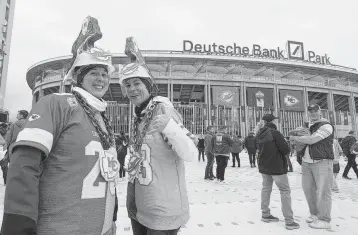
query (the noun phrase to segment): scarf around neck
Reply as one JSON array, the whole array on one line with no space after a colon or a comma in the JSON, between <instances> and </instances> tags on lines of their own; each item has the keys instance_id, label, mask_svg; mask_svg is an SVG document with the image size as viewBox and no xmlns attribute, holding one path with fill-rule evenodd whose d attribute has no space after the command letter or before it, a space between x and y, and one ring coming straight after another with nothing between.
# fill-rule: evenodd
<instances>
[{"instance_id":1,"label":"scarf around neck","mask_svg":"<svg viewBox=\"0 0 358 235\"><path fill-rule=\"evenodd\" d=\"M82 88L78 87L73 87L72 90L82 96L88 105L95 110L99 112L103 112L105 111L107 106L107 102L102 99L101 100L95 97L91 94Z\"/></svg>"},{"instance_id":2,"label":"scarf around neck","mask_svg":"<svg viewBox=\"0 0 358 235\"><path fill-rule=\"evenodd\" d=\"M150 97L139 106L137 107L136 105L135 109L135 113L136 117L140 117L139 118L145 115L145 113L142 113L148 105L150 101L151 101L154 96L151 95Z\"/></svg>"}]
</instances>

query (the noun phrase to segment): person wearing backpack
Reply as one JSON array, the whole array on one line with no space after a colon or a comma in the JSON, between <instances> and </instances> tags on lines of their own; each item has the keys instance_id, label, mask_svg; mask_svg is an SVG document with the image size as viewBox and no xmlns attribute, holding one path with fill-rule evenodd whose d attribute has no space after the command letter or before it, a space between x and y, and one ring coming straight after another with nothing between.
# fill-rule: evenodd
<instances>
[{"instance_id":1,"label":"person wearing backpack","mask_svg":"<svg viewBox=\"0 0 358 235\"><path fill-rule=\"evenodd\" d=\"M352 145L353 146L356 142L355 133L354 131L350 131L348 135L342 140L341 145L344 155L347 156L348 160L347 164L344 170L342 177L346 179L351 179L348 175L350 169L353 168L354 171L358 179L358 172L357 165L355 161L356 155L351 152Z\"/></svg>"},{"instance_id":2,"label":"person wearing backpack","mask_svg":"<svg viewBox=\"0 0 358 235\"><path fill-rule=\"evenodd\" d=\"M333 142L334 155L333 168L334 177L333 180L333 184L332 191L337 192L339 192L339 190L336 178L340 170L339 159L340 161L340 156L343 155L343 152L341 147L337 139L334 139Z\"/></svg>"}]
</instances>

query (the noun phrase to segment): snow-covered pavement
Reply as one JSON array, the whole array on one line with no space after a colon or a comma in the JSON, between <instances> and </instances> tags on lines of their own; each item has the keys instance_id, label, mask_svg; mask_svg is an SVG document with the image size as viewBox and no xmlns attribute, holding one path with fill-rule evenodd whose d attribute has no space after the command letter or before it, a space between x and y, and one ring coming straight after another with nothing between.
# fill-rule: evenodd
<instances>
[{"instance_id":1,"label":"snow-covered pavement","mask_svg":"<svg viewBox=\"0 0 358 235\"><path fill-rule=\"evenodd\" d=\"M358 235L358 180L355 176L352 169L350 173L351 180L346 180L341 178L341 174L346 164L342 159L341 163L341 171L338 178L338 182L340 189L340 193L333 193L332 218L330 230L316 230L312 229L306 224L305 219L309 216L308 207L301 186L301 180L300 167L292 157L294 168L294 172L289 174L293 210L296 221L301 225L301 229L289 231L285 229L283 216L282 215L279 191L274 184L271 199L271 213L281 219L278 223L267 223L261 222L260 199L261 182L262 180L257 168L250 168L248 158L246 153L240 154L241 162L241 168L232 168L230 160L226 172L226 184L221 184L214 181L207 181L203 179L204 175L204 170L206 162L196 162L188 163L186 168L187 178L187 184L189 196L191 214L191 218L187 224L180 230L180 235L198 235L203 234L208 235L245 234L243 235L256 234L273 234L277 235L286 234L341 234ZM118 227L117 234L132 234L130 223L127 214L125 206L126 184L121 183L119 193L119 208L117 225ZM2 219L2 214L4 191L4 186L0 185L0 193L1 209L0 219Z\"/></svg>"}]
</instances>

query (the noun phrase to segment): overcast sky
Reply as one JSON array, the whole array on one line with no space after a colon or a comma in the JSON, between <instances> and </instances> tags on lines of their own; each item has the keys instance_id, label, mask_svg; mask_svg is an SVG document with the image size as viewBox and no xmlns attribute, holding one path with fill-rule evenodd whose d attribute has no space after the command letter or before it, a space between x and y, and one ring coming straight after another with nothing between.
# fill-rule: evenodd
<instances>
[{"instance_id":1,"label":"overcast sky","mask_svg":"<svg viewBox=\"0 0 358 235\"><path fill-rule=\"evenodd\" d=\"M122 0L63 0L59 1L51 0L16 0L15 15L10 55L10 59L5 103L5 107L11 110L11 121L19 109L31 109L32 94L25 77L27 69L33 64L46 59L70 54L71 47L79 32L83 21L86 16L90 15L98 19L103 36L98 44L114 53L123 53L126 37L134 36L141 49L156 50L182 50L182 40L190 40L195 43L206 44L216 43L226 45L235 43L244 46L250 47L254 44L259 44L263 47L272 48L280 47L284 48L287 40L299 41L304 43L305 50L310 49L323 55L327 53L330 58L331 63L358 68L358 3L354 0L329 1L303 0L297 1L281 0L261 0L257 1L233 0L207 1L203 0L183 0L179 1L161 0L126 1Z\"/></svg>"}]
</instances>

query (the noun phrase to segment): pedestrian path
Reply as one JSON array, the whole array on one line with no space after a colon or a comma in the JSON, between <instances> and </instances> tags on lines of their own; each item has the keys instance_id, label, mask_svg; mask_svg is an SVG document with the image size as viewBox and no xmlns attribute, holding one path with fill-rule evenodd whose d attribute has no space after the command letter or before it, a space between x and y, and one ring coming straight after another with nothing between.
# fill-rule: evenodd
<instances>
[{"instance_id":1,"label":"pedestrian path","mask_svg":"<svg viewBox=\"0 0 358 235\"><path fill-rule=\"evenodd\" d=\"M198 235L203 234L207 235L256 234L273 234L277 235L290 234L310 234L314 235L325 234L341 234L358 235L358 180L351 171L350 176L353 180L348 180L342 179L339 175L338 182L340 189L340 193L333 193L332 217L331 230L316 230L312 229L306 224L305 219L309 216L308 207L301 186L301 180L300 167L292 157L294 172L288 174L291 188L292 205L295 219L302 227L298 230L286 230L284 224L284 219L282 215L280 197L278 190L274 184L271 199L271 213L281 219L278 223L267 223L261 222L260 199L262 180L257 168L250 168L248 157L246 153L240 154L242 168L232 168L230 160L227 168L225 178L226 183L222 184L215 181L208 181L204 180L204 171L206 162L194 162L186 164L187 183L190 206L191 217L188 223L181 229L179 234L184 235ZM119 206L117 226L118 228L117 234L132 234L130 223L127 214L125 206L126 188L126 183L122 183L119 188L118 196L119 198ZM0 219L2 219L2 205L4 193L4 187L0 184L0 194L1 208ZM346 163L342 159L341 166L342 170Z\"/></svg>"}]
</instances>

